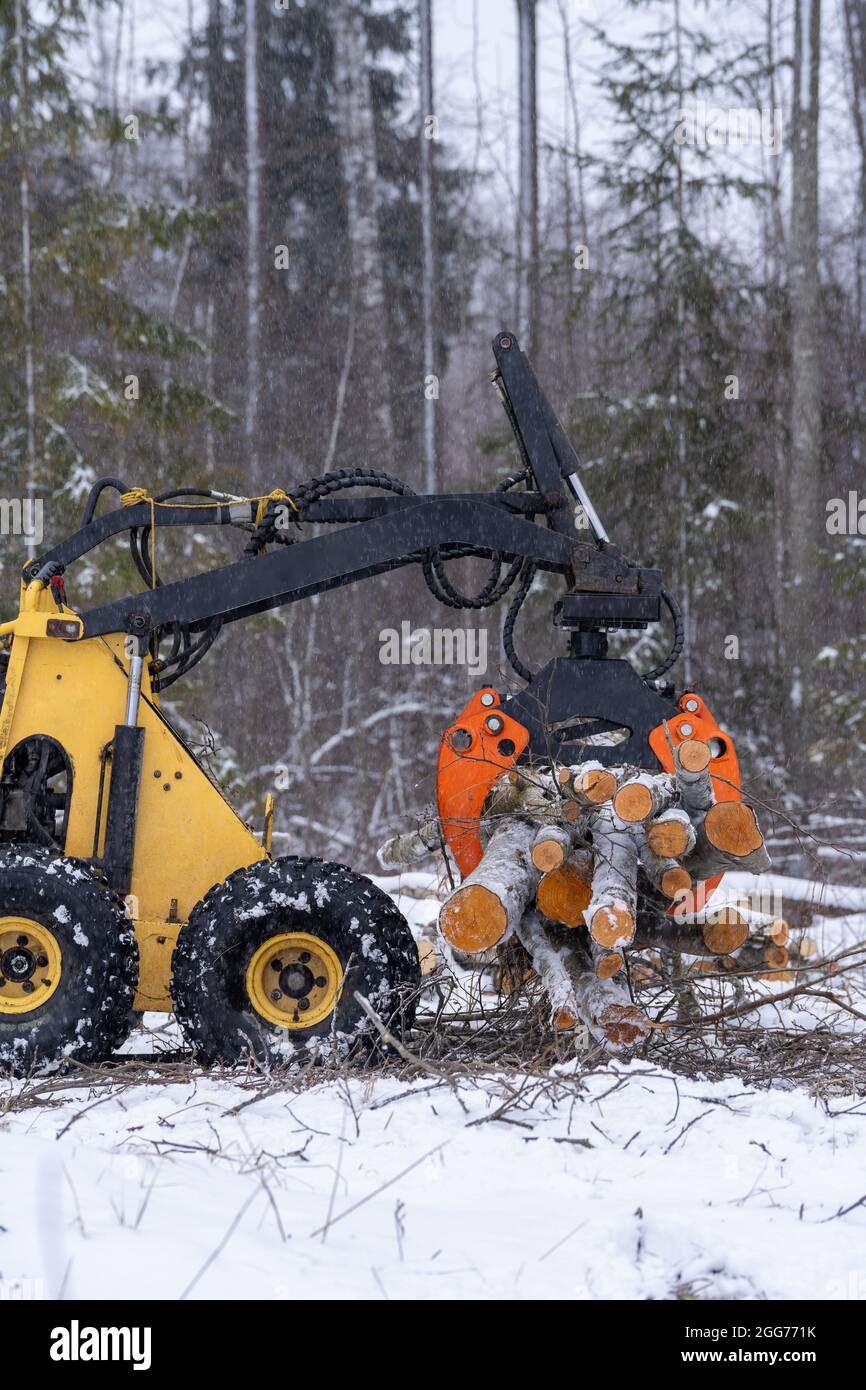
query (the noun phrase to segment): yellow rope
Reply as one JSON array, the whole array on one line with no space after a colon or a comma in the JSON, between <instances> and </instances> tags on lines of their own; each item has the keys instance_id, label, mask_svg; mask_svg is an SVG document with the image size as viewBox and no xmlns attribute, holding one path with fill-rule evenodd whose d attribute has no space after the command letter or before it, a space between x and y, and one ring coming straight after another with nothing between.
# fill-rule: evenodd
<instances>
[{"instance_id":1,"label":"yellow rope","mask_svg":"<svg viewBox=\"0 0 866 1390\"><path fill-rule=\"evenodd\" d=\"M160 502L153 498L144 487L131 489L120 496L121 506L128 507L148 503L151 511L151 551L152 587L156 586L156 508L161 507L174 507L193 510L211 509L215 506L247 504L257 503L257 507L254 524L257 529L262 522L269 502L286 501L296 513L300 510L293 498L282 489L275 489L265 495L249 497L233 498L224 502L215 499L209 502L184 503L171 501Z\"/></svg>"}]
</instances>

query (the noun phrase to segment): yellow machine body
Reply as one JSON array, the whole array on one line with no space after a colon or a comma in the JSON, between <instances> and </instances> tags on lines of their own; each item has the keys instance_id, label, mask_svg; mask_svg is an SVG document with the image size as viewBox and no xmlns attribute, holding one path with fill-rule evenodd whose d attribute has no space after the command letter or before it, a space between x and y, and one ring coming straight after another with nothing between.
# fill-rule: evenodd
<instances>
[{"instance_id":1,"label":"yellow machine body","mask_svg":"<svg viewBox=\"0 0 866 1390\"><path fill-rule=\"evenodd\" d=\"M145 663L137 721L145 733L132 878L126 901L141 955L136 1010L171 1011L170 966L177 935L195 903L215 884L237 869L269 857L267 851L161 713L158 698L152 691L148 657ZM112 766L105 754L125 716L129 668L124 634L88 639L70 637L80 620L72 610L59 606L50 590L37 581L22 589L19 618L0 627L0 636L13 637L0 721L0 773L8 753L30 736L50 737L63 749L71 768L65 855L84 858L102 855Z\"/></svg>"}]
</instances>

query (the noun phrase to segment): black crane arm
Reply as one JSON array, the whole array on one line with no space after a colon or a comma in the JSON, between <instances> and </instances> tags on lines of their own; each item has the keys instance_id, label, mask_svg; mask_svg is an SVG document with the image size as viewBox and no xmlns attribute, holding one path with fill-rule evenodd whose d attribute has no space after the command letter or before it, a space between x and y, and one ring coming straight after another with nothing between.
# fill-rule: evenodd
<instances>
[{"instance_id":1,"label":"black crane arm","mask_svg":"<svg viewBox=\"0 0 866 1390\"><path fill-rule=\"evenodd\" d=\"M150 587L82 612L84 638L125 631L150 644L160 689L187 673L208 650L226 623L412 564L420 565L433 596L454 607L485 608L516 586L502 636L510 662L528 684L503 704L531 734L530 752L576 759L590 736L602 735L598 759L657 765L647 741L651 730L674 713L673 690L657 681L678 655L682 630L675 601L663 589L659 572L629 561L610 540L580 480L577 456L513 334L503 331L492 342L498 370L493 375L521 455L524 471L489 493L415 495L403 481L374 470L337 471L265 498L239 499L209 490L182 490L156 498L129 490L119 478L101 479L92 490L80 529L24 568L25 579L52 580L78 559L121 532L129 532L134 561ZM163 585L147 543L156 527L236 525L251 533L243 559ZM554 621L571 635L567 655L556 657L535 675L523 669L511 645L511 630L536 568L562 575L565 589L554 605ZM608 631L644 627L659 620L663 601L673 614L676 635L670 656L644 678L625 661L606 658ZM462 595L444 573L444 562L470 555L490 558L492 575L478 595ZM121 494L121 506L97 517L99 498L109 488ZM346 497L346 488L383 490L387 495ZM304 532L308 523L335 526L311 537ZM158 655L158 644L168 638L172 649L164 659ZM605 741L618 728L627 735L625 742ZM284 527L276 525L280 507L289 517Z\"/></svg>"}]
</instances>

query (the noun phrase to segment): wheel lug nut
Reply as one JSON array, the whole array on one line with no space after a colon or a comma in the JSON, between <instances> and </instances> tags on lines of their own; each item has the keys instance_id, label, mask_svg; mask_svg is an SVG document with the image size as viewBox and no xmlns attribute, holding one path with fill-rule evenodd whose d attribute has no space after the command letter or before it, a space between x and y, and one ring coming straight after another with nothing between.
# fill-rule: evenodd
<instances>
[{"instance_id":1,"label":"wheel lug nut","mask_svg":"<svg viewBox=\"0 0 866 1390\"><path fill-rule=\"evenodd\" d=\"M315 979L315 983L316 987L321 989L326 987L327 983L326 977L320 976Z\"/></svg>"},{"instance_id":2,"label":"wheel lug nut","mask_svg":"<svg viewBox=\"0 0 866 1390\"><path fill-rule=\"evenodd\" d=\"M17 938L17 944L20 946L26 946L28 943L28 939L27 935L19 935Z\"/></svg>"},{"instance_id":3,"label":"wheel lug nut","mask_svg":"<svg viewBox=\"0 0 866 1390\"><path fill-rule=\"evenodd\" d=\"M32 981L28 980L24 982L22 987L24 992L28 994L34 992L34 986Z\"/></svg>"},{"instance_id":4,"label":"wheel lug nut","mask_svg":"<svg viewBox=\"0 0 866 1390\"><path fill-rule=\"evenodd\" d=\"M308 998L303 998L298 1001L298 1006L301 1011L306 1011L310 1007Z\"/></svg>"},{"instance_id":5,"label":"wheel lug nut","mask_svg":"<svg viewBox=\"0 0 866 1390\"><path fill-rule=\"evenodd\" d=\"M283 969L281 960L276 959L271 962L271 968L275 971L279 972Z\"/></svg>"},{"instance_id":6,"label":"wheel lug nut","mask_svg":"<svg viewBox=\"0 0 866 1390\"><path fill-rule=\"evenodd\" d=\"M275 1002L279 1001L282 997L282 992L278 989L276 989L271 992L271 999Z\"/></svg>"},{"instance_id":7,"label":"wheel lug nut","mask_svg":"<svg viewBox=\"0 0 866 1390\"><path fill-rule=\"evenodd\" d=\"M301 963L307 963L310 959L310 953L306 951L301 951L299 958Z\"/></svg>"},{"instance_id":8,"label":"wheel lug nut","mask_svg":"<svg viewBox=\"0 0 866 1390\"><path fill-rule=\"evenodd\" d=\"M44 955L40 955L37 959L37 965L39 968L43 968L47 967L48 963L48 958Z\"/></svg>"}]
</instances>

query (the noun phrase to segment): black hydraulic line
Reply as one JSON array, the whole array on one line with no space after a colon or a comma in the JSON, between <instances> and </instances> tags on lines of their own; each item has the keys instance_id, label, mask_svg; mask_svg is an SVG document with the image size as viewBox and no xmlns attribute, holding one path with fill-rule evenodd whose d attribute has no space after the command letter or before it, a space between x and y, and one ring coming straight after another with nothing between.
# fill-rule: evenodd
<instances>
[{"instance_id":1,"label":"black hydraulic line","mask_svg":"<svg viewBox=\"0 0 866 1390\"><path fill-rule=\"evenodd\" d=\"M129 491L127 485L121 480L111 477L98 479L91 489L87 499L81 524L82 528L90 524L93 519L98 501L103 491L109 488L113 488L121 495Z\"/></svg>"},{"instance_id":2,"label":"black hydraulic line","mask_svg":"<svg viewBox=\"0 0 866 1390\"><path fill-rule=\"evenodd\" d=\"M643 675L644 682L652 682L657 680L669 670L674 664L683 650L685 635L682 612L677 601L669 591L663 586L659 590L661 598L670 612L674 625L674 639L668 655L662 663Z\"/></svg>"},{"instance_id":3,"label":"black hydraulic line","mask_svg":"<svg viewBox=\"0 0 866 1390\"><path fill-rule=\"evenodd\" d=\"M509 606L503 628L503 646L512 669L525 681L530 682L535 674L522 663L515 650L513 639L514 628L521 608L528 595L536 573L536 568L531 561L525 561L523 567L523 573L521 583Z\"/></svg>"}]
</instances>

